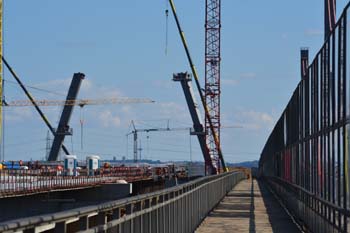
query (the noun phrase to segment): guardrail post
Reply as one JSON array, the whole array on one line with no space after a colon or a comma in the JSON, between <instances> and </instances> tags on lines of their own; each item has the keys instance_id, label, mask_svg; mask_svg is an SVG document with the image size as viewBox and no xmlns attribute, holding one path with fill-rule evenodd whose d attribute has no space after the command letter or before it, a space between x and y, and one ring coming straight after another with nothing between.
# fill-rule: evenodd
<instances>
[{"instance_id":1,"label":"guardrail post","mask_svg":"<svg viewBox=\"0 0 350 233\"><path fill-rule=\"evenodd\" d=\"M137 233L142 232L142 217L140 216L138 216L132 220L133 230L132 232L135 233L133 232ZM142 201L137 201L139 202L134 203L132 212L138 212L142 210Z\"/></svg>"},{"instance_id":2,"label":"guardrail post","mask_svg":"<svg viewBox=\"0 0 350 233\"><path fill-rule=\"evenodd\" d=\"M149 213L146 214L141 216L142 222L141 224L142 228L142 233L149 233L150 231ZM147 199L142 202L142 209L146 209L150 207L150 201L151 200Z\"/></svg>"},{"instance_id":3,"label":"guardrail post","mask_svg":"<svg viewBox=\"0 0 350 233\"><path fill-rule=\"evenodd\" d=\"M134 203L129 203L131 204L126 205L126 215L129 215L133 213ZM135 220L132 219L127 222L128 228L127 227L128 231L125 232L128 232L133 233L134 231L133 221Z\"/></svg>"},{"instance_id":4,"label":"guardrail post","mask_svg":"<svg viewBox=\"0 0 350 233\"><path fill-rule=\"evenodd\" d=\"M55 224L54 232L57 233L65 233L67 229L66 226L66 222L64 221L60 222L59 222Z\"/></svg>"},{"instance_id":5,"label":"guardrail post","mask_svg":"<svg viewBox=\"0 0 350 233\"><path fill-rule=\"evenodd\" d=\"M83 231L88 229L88 216L83 216L79 218L79 230L82 231Z\"/></svg>"},{"instance_id":6,"label":"guardrail post","mask_svg":"<svg viewBox=\"0 0 350 233\"><path fill-rule=\"evenodd\" d=\"M97 225L105 225L107 222L107 217L106 212L99 212L97 216ZM98 231L103 233L107 231L104 230L102 231Z\"/></svg>"},{"instance_id":7,"label":"guardrail post","mask_svg":"<svg viewBox=\"0 0 350 233\"><path fill-rule=\"evenodd\" d=\"M30 229L23 230L23 233L35 233L35 226L34 228L30 228Z\"/></svg>"},{"instance_id":8,"label":"guardrail post","mask_svg":"<svg viewBox=\"0 0 350 233\"><path fill-rule=\"evenodd\" d=\"M154 233L168 232L171 233L183 232L185 233L194 231L211 210L221 199L243 176L239 173L228 173L230 174L202 178L196 181L167 190L165 190L145 196L135 197L122 201L118 201L110 205L98 205L87 212L78 209L73 211L64 218L59 215L52 217L47 221L41 222L42 226L56 223L52 232L67 232L68 222L71 223L74 219L74 227L81 231L91 230L93 232ZM35 232L35 224L31 223L38 221L37 217L33 217L35 221L29 220L27 225L21 225L22 228L28 228L24 233L30 233ZM72 182L71 178L66 178L63 180L69 184ZM89 225L89 215L94 221L93 225ZM40 219L49 219L44 216L39 216ZM4 229L0 224L0 232ZM131 216L135 213L140 216ZM10 229L16 229L19 227L14 227ZM78 216L76 210L80 213ZM120 221L112 221L118 219Z\"/></svg>"},{"instance_id":9,"label":"guardrail post","mask_svg":"<svg viewBox=\"0 0 350 233\"><path fill-rule=\"evenodd\" d=\"M164 229L165 223L164 206L162 207L157 210L158 214L158 232L165 232L165 227ZM160 195L158 199L158 203L156 204L159 204L164 202L164 195Z\"/></svg>"}]
</instances>

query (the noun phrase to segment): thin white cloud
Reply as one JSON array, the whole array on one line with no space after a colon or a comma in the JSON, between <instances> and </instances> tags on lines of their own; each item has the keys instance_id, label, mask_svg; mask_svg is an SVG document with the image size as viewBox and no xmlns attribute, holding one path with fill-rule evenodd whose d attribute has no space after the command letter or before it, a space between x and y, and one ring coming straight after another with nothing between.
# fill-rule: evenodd
<instances>
[{"instance_id":1,"label":"thin white cloud","mask_svg":"<svg viewBox=\"0 0 350 233\"><path fill-rule=\"evenodd\" d=\"M304 33L306 37L307 36L312 37L315 36L319 36L323 35L323 31L318 29L307 29L307 31L306 29Z\"/></svg>"},{"instance_id":2,"label":"thin white cloud","mask_svg":"<svg viewBox=\"0 0 350 233\"><path fill-rule=\"evenodd\" d=\"M232 86L236 86L240 84L242 80L253 79L257 77L257 74L253 72L249 72L245 73L241 73L238 77L239 78L223 78L221 79L221 83L224 85Z\"/></svg>"},{"instance_id":3,"label":"thin white cloud","mask_svg":"<svg viewBox=\"0 0 350 233\"><path fill-rule=\"evenodd\" d=\"M85 91L85 92L89 91L93 88L93 84L92 81L88 79L84 79L82 82L81 87L81 91Z\"/></svg>"},{"instance_id":4,"label":"thin white cloud","mask_svg":"<svg viewBox=\"0 0 350 233\"><path fill-rule=\"evenodd\" d=\"M121 124L121 120L117 115L113 115L111 111L109 110L105 110L101 112L100 112L98 117L100 121L100 123L104 126L102 127L106 127L106 128L111 126L115 127L119 127Z\"/></svg>"},{"instance_id":5,"label":"thin white cloud","mask_svg":"<svg viewBox=\"0 0 350 233\"><path fill-rule=\"evenodd\" d=\"M154 107L159 107L159 113L160 111L159 117L164 118L172 118L178 120L188 119L189 115L189 113L187 109L187 106L178 104L179 103L171 102L167 102L165 103L161 103Z\"/></svg>"},{"instance_id":6,"label":"thin white cloud","mask_svg":"<svg viewBox=\"0 0 350 233\"><path fill-rule=\"evenodd\" d=\"M6 109L4 111L6 115L5 116L6 121L10 121L14 122L23 121L29 119L33 117L33 113L30 107L11 107L11 109L4 108Z\"/></svg>"},{"instance_id":7,"label":"thin white cloud","mask_svg":"<svg viewBox=\"0 0 350 233\"><path fill-rule=\"evenodd\" d=\"M168 89L173 87L174 83L174 82L170 80L172 79L165 80L167 79L157 79L159 80L155 80L152 82L153 86L154 86L158 88L164 88Z\"/></svg>"},{"instance_id":8,"label":"thin white cloud","mask_svg":"<svg viewBox=\"0 0 350 233\"><path fill-rule=\"evenodd\" d=\"M240 82L239 80L233 79L222 79L221 82L223 85L233 86L237 86Z\"/></svg>"},{"instance_id":9,"label":"thin white cloud","mask_svg":"<svg viewBox=\"0 0 350 233\"><path fill-rule=\"evenodd\" d=\"M254 130L259 130L264 129L271 130L275 122L275 120L272 114L265 112L261 112L253 110L248 110L246 111L239 112L236 114L236 118L238 122L238 124L243 126L243 128Z\"/></svg>"},{"instance_id":10,"label":"thin white cloud","mask_svg":"<svg viewBox=\"0 0 350 233\"><path fill-rule=\"evenodd\" d=\"M100 86L95 84L91 79L87 78L85 78L82 82L78 97L80 99L106 98L115 98L122 97L123 95L121 91L116 88L111 87L107 86ZM64 78L66 79L61 79L51 80L47 82L39 83L32 86L40 88L44 89L51 90L54 92L58 92L65 96L67 92L72 79L70 78Z\"/></svg>"},{"instance_id":11,"label":"thin white cloud","mask_svg":"<svg viewBox=\"0 0 350 233\"><path fill-rule=\"evenodd\" d=\"M257 74L253 72L246 72L248 73L244 73L240 74L240 79L250 79L258 77L257 76Z\"/></svg>"},{"instance_id":12,"label":"thin white cloud","mask_svg":"<svg viewBox=\"0 0 350 233\"><path fill-rule=\"evenodd\" d=\"M131 106L127 105L125 105L121 107L121 111L125 114L130 114L132 110Z\"/></svg>"}]
</instances>

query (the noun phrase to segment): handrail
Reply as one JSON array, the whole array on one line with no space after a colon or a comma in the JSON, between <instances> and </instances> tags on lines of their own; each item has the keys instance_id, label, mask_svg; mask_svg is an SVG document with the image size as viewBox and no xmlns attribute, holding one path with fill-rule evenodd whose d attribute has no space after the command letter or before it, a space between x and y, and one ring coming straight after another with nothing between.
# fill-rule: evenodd
<instances>
[{"instance_id":1,"label":"handrail","mask_svg":"<svg viewBox=\"0 0 350 233\"><path fill-rule=\"evenodd\" d=\"M244 174L239 172L233 172L202 178L175 187L151 193L109 202L97 205L84 207L52 214L48 214L9 221L0 223L0 232L12 232L22 230L34 229L41 226L55 223L55 228L62 224L67 225L69 221L76 219L89 218L89 215L104 216L98 225L78 230L85 231L89 229L93 230L94 228L98 229L107 227L107 225L113 227L126 222L131 219L139 217L148 213L156 211L160 208L164 208L175 202L183 202L195 195L200 195L211 196L208 203L203 203L203 206L207 206L205 212L209 212L237 182L244 178ZM108 222L106 220L108 214L110 217L113 212L115 218ZM200 221L204 217L204 213L198 213ZM193 202L200 201L193 197ZM196 226L189 226L187 227L192 229ZM191 211L189 210L180 210L183 211ZM200 222L196 222L197 226Z\"/></svg>"}]
</instances>

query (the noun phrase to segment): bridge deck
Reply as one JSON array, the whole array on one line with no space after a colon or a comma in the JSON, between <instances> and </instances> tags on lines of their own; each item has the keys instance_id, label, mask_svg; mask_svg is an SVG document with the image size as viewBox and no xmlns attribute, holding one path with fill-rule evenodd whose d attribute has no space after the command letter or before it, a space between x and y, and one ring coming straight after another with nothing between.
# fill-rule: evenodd
<instances>
[{"instance_id":1,"label":"bridge deck","mask_svg":"<svg viewBox=\"0 0 350 233\"><path fill-rule=\"evenodd\" d=\"M202 223L196 231L198 233L205 233L242 232L261 232L288 233L301 232L296 225L295 225L290 217L279 204L273 195L262 182L255 180L244 180L235 186L235 187L209 215Z\"/></svg>"}]
</instances>

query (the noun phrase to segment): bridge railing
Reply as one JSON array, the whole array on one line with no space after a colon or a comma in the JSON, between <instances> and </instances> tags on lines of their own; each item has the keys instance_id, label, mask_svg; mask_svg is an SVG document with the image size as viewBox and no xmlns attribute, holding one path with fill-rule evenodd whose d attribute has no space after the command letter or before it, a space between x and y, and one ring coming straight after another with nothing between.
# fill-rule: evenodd
<instances>
[{"instance_id":1,"label":"bridge railing","mask_svg":"<svg viewBox=\"0 0 350 233\"><path fill-rule=\"evenodd\" d=\"M260 171L275 192L283 201L298 221L312 232L349 232L348 222L350 218L349 209L350 190L349 175L349 160L350 86L350 57L349 59L350 41L349 3L343 12L333 31L319 51L299 83L282 115L275 126L262 152L259 164Z\"/></svg>"},{"instance_id":2,"label":"bridge railing","mask_svg":"<svg viewBox=\"0 0 350 233\"><path fill-rule=\"evenodd\" d=\"M0 170L0 198L12 196L30 194L40 192L64 189L73 188L85 187L98 185L106 183L116 182L120 180L130 181L154 178L148 170L136 167L116 167L118 168L102 169L97 169L90 176L86 169L79 170L78 169L74 175L70 175L68 170L47 169L21 170L10 169Z\"/></svg>"},{"instance_id":3,"label":"bridge railing","mask_svg":"<svg viewBox=\"0 0 350 233\"><path fill-rule=\"evenodd\" d=\"M56 232L97 232L138 233L171 232L175 233L180 232L193 232L207 215L232 188L241 180L245 178L244 174L240 172L233 172L198 179L194 181L182 185L156 192L94 206L85 207L57 213L33 217L0 223L0 232L12 232L16 231L31 232L39 232L52 229Z\"/></svg>"}]
</instances>

